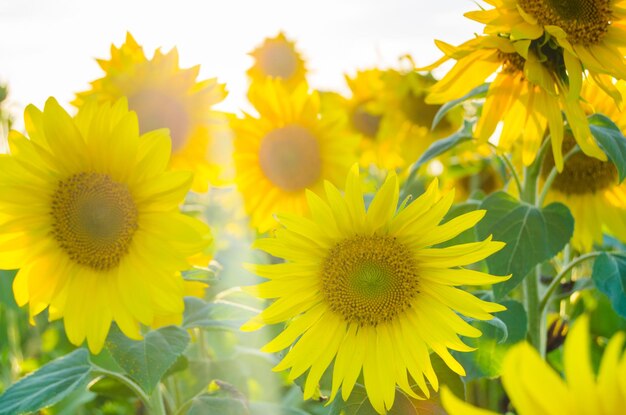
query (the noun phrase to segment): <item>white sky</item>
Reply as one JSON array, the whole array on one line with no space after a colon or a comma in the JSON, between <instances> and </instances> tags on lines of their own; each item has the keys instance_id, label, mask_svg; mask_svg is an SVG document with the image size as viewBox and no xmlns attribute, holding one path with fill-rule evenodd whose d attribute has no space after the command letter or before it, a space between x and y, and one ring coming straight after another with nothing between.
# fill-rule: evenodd
<instances>
[{"instance_id":1,"label":"white sky","mask_svg":"<svg viewBox=\"0 0 626 415\"><path fill-rule=\"evenodd\" d=\"M67 109L75 91L87 89L89 81L103 76L94 58L109 58L110 44L120 45L124 40L126 30L130 31L149 57L156 47L162 46L165 51L177 45L183 67L201 64L201 78L216 77L227 84L230 95L220 107L233 112L243 105L247 83L245 71L253 62L247 54L267 36L274 36L281 29L295 41L309 63L311 85L318 88L345 90L343 73L374 65L390 66L396 63L399 56L408 53L413 55L418 65L429 63L441 55L432 42L435 38L458 44L482 29L479 25L463 17L464 12L478 8L471 0L273 0L114 0L104 1L82 0L0 0L0 82L9 82L11 109L16 112L19 126L23 107L29 103L41 107L48 96L55 96Z\"/></svg>"}]
</instances>

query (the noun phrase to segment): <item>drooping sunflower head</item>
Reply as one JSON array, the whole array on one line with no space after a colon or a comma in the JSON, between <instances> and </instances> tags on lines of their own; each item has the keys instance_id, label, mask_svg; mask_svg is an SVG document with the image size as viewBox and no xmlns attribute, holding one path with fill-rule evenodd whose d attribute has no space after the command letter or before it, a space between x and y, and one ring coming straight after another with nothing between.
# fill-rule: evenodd
<instances>
[{"instance_id":1,"label":"drooping sunflower head","mask_svg":"<svg viewBox=\"0 0 626 415\"><path fill-rule=\"evenodd\" d=\"M594 243L601 245L603 241L603 233L607 232L618 239L626 241L626 184L620 183L617 169L611 160L603 161L580 152L570 157L565 163L563 169L555 178L547 195L546 202L558 201L567 205L575 218L575 225L572 244L576 249L584 252L592 249ZM612 100L594 83L584 82L582 90L588 113L600 112L607 116L626 132L626 117L616 109ZM547 154L541 172L542 178L547 178L554 165L551 154ZM566 133L562 146L562 152L567 153L575 146L576 142L570 133ZM625 83L621 82L615 86L620 90L626 90Z\"/></svg>"},{"instance_id":2,"label":"drooping sunflower head","mask_svg":"<svg viewBox=\"0 0 626 415\"><path fill-rule=\"evenodd\" d=\"M306 69L304 60L296 48L295 43L287 38L282 31L275 38L266 38L262 44L249 54L254 58L254 65L246 72L253 83L258 82L263 82L269 78L278 79L291 89L296 87L301 83L306 81Z\"/></svg>"},{"instance_id":3,"label":"drooping sunflower head","mask_svg":"<svg viewBox=\"0 0 626 415\"><path fill-rule=\"evenodd\" d=\"M3 253L0 259L0 269L20 269L12 286L18 305L29 303L31 316L37 315L49 306L50 319L63 318L68 337L73 344L79 345L87 338L90 350L97 354L101 348L113 320L128 337L140 338L139 324L152 325L162 318L178 321L182 318L184 283L179 272L189 266L189 258L202 252L210 243L210 234L205 224L178 213L178 208L191 184L191 173L167 171L171 143L166 129L140 134L135 112L129 112L125 99L111 104L87 103L73 119L52 98L47 101L43 112L30 105L25 111L25 123L29 138L12 130L10 137L10 154L0 156L0 184L5 190L0 198L0 248Z\"/></svg>"},{"instance_id":4,"label":"drooping sunflower head","mask_svg":"<svg viewBox=\"0 0 626 415\"><path fill-rule=\"evenodd\" d=\"M370 402L381 415L393 406L396 385L412 397L418 397L417 388L427 397L431 393L426 381L437 391L438 380L430 362L429 352L434 351L456 372L464 375L464 370L447 349L470 351L457 335L479 337L481 333L463 320L456 312L478 319L491 319L491 313L504 309L500 305L480 300L455 286L497 283L507 278L459 268L481 260L502 248L503 244L490 240L442 248L432 248L476 224L484 216L484 211L475 211L440 224L452 204L453 192L442 195L435 180L423 195L397 212L399 188L396 176L391 174L366 210L356 165L348 175L344 195L331 183L325 182L325 200L311 191L306 194L311 215L306 217L292 214L278 215L283 227L275 231L275 238L259 239L254 246L286 262L272 265L254 265L249 268L269 281L249 289L261 297L275 299L269 307L245 325L244 329L255 329L265 324L289 323L284 331L264 347L265 351L272 352L291 348L275 370L290 369L289 379L295 379L308 371L304 393L305 399L312 396L321 377L334 360L331 401L341 387L344 400L349 396L361 372ZM415 391L410 385L418 385Z\"/></svg>"},{"instance_id":5,"label":"drooping sunflower head","mask_svg":"<svg viewBox=\"0 0 626 415\"><path fill-rule=\"evenodd\" d=\"M176 169L195 171L194 190L205 191L209 182L217 180L220 170L216 160L211 160L210 153L212 137L217 133L224 116L212 110L212 106L223 100L226 95L225 86L212 79L198 81L199 66L183 69L179 67L176 47L165 54L157 49L152 59L148 59L133 37L128 33L124 44L118 48L111 46L111 60L98 60L99 65L105 72L105 76L92 82L90 90L78 93L74 104L79 107L89 100L112 103L123 97L127 97L129 108L137 113L141 133L167 127L170 131L172 151L171 166Z\"/></svg>"},{"instance_id":6,"label":"drooping sunflower head","mask_svg":"<svg viewBox=\"0 0 626 415\"><path fill-rule=\"evenodd\" d=\"M305 194L307 188L320 193L325 179L339 184L355 158L356 138L342 135L341 121L320 116L319 96L316 92L310 93L305 83L290 92L278 79L251 85L249 96L250 101L258 112L257 117L246 114L243 119L235 119L232 124L235 136L234 155L237 174L237 182L253 225L261 231L266 231L275 224L274 214L280 212L304 213L307 209Z\"/></svg>"},{"instance_id":7,"label":"drooping sunflower head","mask_svg":"<svg viewBox=\"0 0 626 415\"><path fill-rule=\"evenodd\" d=\"M589 319L585 314L575 322L566 337L563 354L565 380L545 362L531 345L524 342L513 346L504 359L502 381L506 392L519 415L558 414L611 415L621 413L626 403L626 356L623 352L624 332L616 333L608 343L604 351L597 376L594 371L590 358ZM443 405L450 415L484 414L489 415L496 413L479 409L459 400L449 390L443 389L442 394Z\"/></svg>"}]
</instances>

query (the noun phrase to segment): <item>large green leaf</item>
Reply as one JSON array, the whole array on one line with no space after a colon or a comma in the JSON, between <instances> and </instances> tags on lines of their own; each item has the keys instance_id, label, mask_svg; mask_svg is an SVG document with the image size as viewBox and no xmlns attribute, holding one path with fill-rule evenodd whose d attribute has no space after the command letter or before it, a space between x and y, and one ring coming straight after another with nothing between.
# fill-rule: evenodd
<instances>
[{"instance_id":1,"label":"large green leaf","mask_svg":"<svg viewBox=\"0 0 626 415\"><path fill-rule=\"evenodd\" d=\"M8 388L4 394L0 396L0 415L14 415L36 411L59 402L70 393L80 388L85 388L89 380L92 367L89 360L89 352L85 349L78 349L45 365L33 373L23 378Z\"/></svg>"},{"instance_id":2,"label":"large green leaf","mask_svg":"<svg viewBox=\"0 0 626 415\"><path fill-rule=\"evenodd\" d=\"M512 274L512 278L504 282L494 285L494 293L497 298L501 298L516 287L531 270L536 265L553 257L560 252L570 239L573 232L574 220L567 207L559 203L554 203L540 209L532 205L520 202L504 192L497 192L485 198L480 207L487 210L485 217L475 226L480 239L485 238L489 235L493 235L494 240L506 242L506 246L501 250L487 258L487 263L491 272L497 275L505 275Z\"/></svg>"},{"instance_id":3,"label":"large green leaf","mask_svg":"<svg viewBox=\"0 0 626 415\"><path fill-rule=\"evenodd\" d=\"M527 315L522 304L513 300L508 300L501 303L508 309L497 314L498 321L505 326L507 336L503 338L502 328L498 325L490 324L492 321L472 321L473 325L482 331L482 336L478 338L463 338L464 342L477 350L471 352L452 352L455 357L465 369L467 374L464 380L471 380L486 377L495 377L500 375L503 359L510 346L524 339L527 331Z\"/></svg>"},{"instance_id":4,"label":"large green leaf","mask_svg":"<svg viewBox=\"0 0 626 415\"><path fill-rule=\"evenodd\" d=\"M128 338L113 324L106 343L107 348L119 366L147 392L151 393L162 377L184 351L189 342L190 337L186 330L173 326L164 327L147 333L142 341L135 341Z\"/></svg>"},{"instance_id":5,"label":"large green leaf","mask_svg":"<svg viewBox=\"0 0 626 415\"><path fill-rule=\"evenodd\" d=\"M205 415L209 414L230 415L250 415L250 412L246 403L241 399L229 397L214 396L207 394L203 394L193 399L190 407L186 414L189 415Z\"/></svg>"},{"instance_id":6,"label":"large green leaf","mask_svg":"<svg viewBox=\"0 0 626 415\"><path fill-rule=\"evenodd\" d=\"M262 402L250 402L249 407L250 415L309 415L309 413L303 410L296 408L286 407L278 404Z\"/></svg>"},{"instance_id":7,"label":"large green leaf","mask_svg":"<svg viewBox=\"0 0 626 415\"><path fill-rule=\"evenodd\" d=\"M626 317L626 255L603 253L595 261L592 273L592 278L597 288L608 297L615 312L622 317Z\"/></svg>"},{"instance_id":8,"label":"large green leaf","mask_svg":"<svg viewBox=\"0 0 626 415\"><path fill-rule=\"evenodd\" d=\"M198 328L224 330L238 330L246 321L252 317L255 313L233 303L223 302L207 302L195 297L187 297L185 300L185 308L182 327L187 328Z\"/></svg>"},{"instance_id":9,"label":"large green leaf","mask_svg":"<svg viewBox=\"0 0 626 415\"><path fill-rule=\"evenodd\" d=\"M589 124L592 134L597 141L599 145L609 158L616 166L619 174L619 182L623 181L626 176L626 139L618 126L609 118L601 114L595 114L589 117Z\"/></svg>"}]
</instances>

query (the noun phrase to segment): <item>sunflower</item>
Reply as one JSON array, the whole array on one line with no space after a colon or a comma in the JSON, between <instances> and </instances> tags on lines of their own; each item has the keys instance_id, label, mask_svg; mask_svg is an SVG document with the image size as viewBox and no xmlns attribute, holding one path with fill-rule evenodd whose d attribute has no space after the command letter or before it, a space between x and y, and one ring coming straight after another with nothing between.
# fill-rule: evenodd
<instances>
[{"instance_id":1,"label":"sunflower","mask_svg":"<svg viewBox=\"0 0 626 415\"><path fill-rule=\"evenodd\" d=\"M25 110L25 125L30 139L15 131L10 133L10 155L0 155L0 186L4 189L0 198L0 269L20 269L14 281L13 289L16 301L21 306L29 303L31 317L49 307L50 320L63 318L67 336L74 345L81 345L86 337L91 352L99 353L113 320L129 338L141 339L140 324L151 325L159 319L177 317L178 322L182 319L184 284L179 271L188 267L188 258L203 251L210 243L209 229L202 223L179 213L178 208L192 182L191 172L166 172L171 142L166 129L140 134L136 114L128 111L126 100L117 101L114 105L91 102L82 107L73 119L52 99L46 102L43 112L31 105Z\"/></svg>"},{"instance_id":2,"label":"sunflower","mask_svg":"<svg viewBox=\"0 0 626 415\"><path fill-rule=\"evenodd\" d=\"M292 212L301 214L307 211L305 192L310 189L318 193L322 191L324 179L336 184L341 182L355 159L356 138L341 135L342 129L338 120L319 117L319 97L317 93L309 93L307 84L302 84L291 92L277 80L269 80L263 83L253 84L249 92L249 99L258 112L258 118L245 113L244 119L233 119L232 126L235 135L234 152L237 183L253 225L263 232L271 228L276 223L272 215L278 212Z\"/></svg>"},{"instance_id":3,"label":"sunflower","mask_svg":"<svg viewBox=\"0 0 626 415\"><path fill-rule=\"evenodd\" d=\"M388 128L381 128L386 111L388 87L385 81L385 71L378 69L367 69L369 70L358 71L354 77L345 76L351 95L348 99L336 93L326 93L322 95L323 112L334 117L342 117L345 121L345 134L356 135L360 140L360 164L365 168L372 164L382 169L393 169L406 166L409 160L405 160L398 134Z\"/></svg>"},{"instance_id":4,"label":"sunflower","mask_svg":"<svg viewBox=\"0 0 626 415\"><path fill-rule=\"evenodd\" d=\"M522 50L530 48L544 48L553 41L560 49L557 53L565 64L574 95L578 94L583 75L583 69L587 69L592 77L597 78L602 73L618 79L626 79L626 59L623 54L626 47L626 0L573 0L565 1L543 0L485 0L495 8L467 13L467 17L485 24L485 33L497 35L502 34L510 34L511 40L520 42ZM610 82L602 82L603 87L616 98L617 103L621 102L621 95L617 94Z\"/></svg>"},{"instance_id":5,"label":"sunflower","mask_svg":"<svg viewBox=\"0 0 626 415\"><path fill-rule=\"evenodd\" d=\"M253 83L258 82L262 82L270 78L274 78L280 80L288 89L292 89L296 87L301 83L306 81L306 74L307 72L303 58L296 48L294 42L287 39L284 33L280 32L275 38L266 38L262 45L253 50L250 54L254 59L254 65L248 69L247 73Z\"/></svg>"},{"instance_id":6,"label":"sunflower","mask_svg":"<svg viewBox=\"0 0 626 415\"><path fill-rule=\"evenodd\" d=\"M78 94L74 104L79 107L89 100L94 99L100 102L114 102L122 97L128 97L128 107L137 113L139 119L140 131L144 133L158 128L169 128L171 137L172 155L170 165L177 170L189 170L195 172L193 190L200 192L206 191L209 182L216 182L220 173L218 162L210 159L212 137L220 133L227 123L224 114L211 110L212 106L225 98L226 94L225 87L214 79L198 81L199 65L186 69L179 68L177 48L164 54L157 48L152 59L148 59L131 34L127 33L126 42L118 48L111 45L111 60L98 60L99 65L105 72L105 76L92 82L90 90Z\"/></svg>"},{"instance_id":7,"label":"sunflower","mask_svg":"<svg viewBox=\"0 0 626 415\"><path fill-rule=\"evenodd\" d=\"M626 357L623 353L624 333L618 333L613 336L606 346L597 377L590 360L589 337L589 322L587 316L581 316L572 327L565 340L564 355L565 380L542 359L534 348L525 342L514 346L507 354L504 361L502 379L504 387L519 415L559 415L566 414L589 415L613 415L622 413L626 403ZM476 408L458 399L448 389L442 389L442 403L450 415L493 415L493 412Z\"/></svg>"},{"instance_id":8,"label":"sunflower","mask_svg":"<svg viewBox=\"0 0 626 415\"><path fill-rule=\"evenodd\" d=\"M594 243L601 245L603 241L603 229L622 241L626 241L626 183L620 183L616 166L610 161L601 161L578 152L566 162L563 171L557 175L551 186L546 198L546 203L561 202L568 206L575 220L575 225L572 243L575 248L581 251L590 251ZM626 116L617 110L613 103L600 89L597 85L588 82L583 85L582 94L589 106L589 112L600 112L609 117L626 133ZM570 133L566 135L563 144L563 151L569 151L576 144ZM548 154L542 168L542 178L546 178L553 166ZM620 91L626 92L626 84L622 81L617 86Z\"/></svg>"},{"instance_id":9,"label":"sunflower","mask_svg":"<svg viewBox=\"0 0 626 415\"><path fill-rule=\"evenodd\" d=\"M545 133L549 128L555 162L560 171L563 167L563 158L561 148L564 133L561 109L564 112L579 145L586 154L604 161L608 158L593 140L584 112L577 96L572 99L567 88L553 70L542 63L531 49L524 57L517 52L516 45L508 38L497 36L480 36L456 47L438 41L439 46L446 56L425 69L432 69L450 58L458 60L453 67L432 89L425 102L432 103L444 103L462 97L481 84L491 75L496 74L489 87L480 118L477 123L475 134L480 142L486 142L494 132L499 122L503 123L499 144L505 151L509 151L521 141L522 160L525 165L530 165L536 157Z\"/></svg>"},{"instance_id":10,"label":"sunflower","mask_svg":"<svg viewBox=\"0 0 626 415\"><path fill-rule=\"evenodd\" d=\"M250 270L270 281L251 288L259 297L276 299L267 309L244 325L243 330L254 330L266 324L289 323L281 333L262 349L269 353L291 348L274 370L291 369L289 379L293 380L309 370L304 389L305 400L312 397L320 379L333 360L331 402L341 386L343 399L348 398L362 369L364 384L370 401L377 412L383 414L393 406L396 384L408 395L419 398L410 385L415 383L427 398L430 394L426 379L435 391L439 383L430 361L429 349L438 354L452 370L464 376L464 369L447 350L472 351L457 335L477 337L482 334L456 313L480 320L492 319L491 313L504 310L501 305L481 300L454 286L491 284L508 279L458 267L479 261L501 249L505 244L487 240L443 248L431 248L474 226L484 215L484 211L470 212L440 225L454 198L454 191L441 195L436 179L421 197L396 212L399 190L395 173L390 174L366 211L356 164L347 176L344 196L330 183L325 183L327 202L312 192L307 193L311 216L307 217L291 214L278 215L283 228L276 231L275 237L256 240L255 247L287 262L279 264L250 266Z\"/></svg>"},{"instance_id":11,"label":"sunflower","mask_svg":"<svg viewBox=\"0 0 626 415\"><path fill-rule=\"evenodd\" d=\"M398 155L403 160L399 167L403 168L416 161L419 157L434 141L448 136L458 130L462 122L462 113L459 108L448 112L435 128L431 130L433 119L442 105L426 104L425 100L429 88L437 82L430 73L424 75L412 70L407 72L389 69L382 75L385 85L385 110L380 127L382 137L392 138L397 144Z\"/></svg>"}]
</instances>

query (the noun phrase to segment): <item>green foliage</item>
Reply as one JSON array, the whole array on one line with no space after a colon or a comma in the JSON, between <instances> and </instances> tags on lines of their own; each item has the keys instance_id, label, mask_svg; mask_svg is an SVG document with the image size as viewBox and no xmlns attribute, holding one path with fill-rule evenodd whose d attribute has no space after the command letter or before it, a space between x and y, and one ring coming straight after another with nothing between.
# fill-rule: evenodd
<instances>
[{"instance_id":1,"label":"green foliage","mask_svg":"<svg viewBox=\"0 0 626 415\"><path fill-rule=\"evenodd\" d=\"M489 321L475 321L471 323L483 333L480 338L463 338L465 343L477 349L472 352L453 352L454 357L463 365L467 373L464 382L486 377L492 378L500 375L503 359L510 346L525 339L528 323L526 313L522 304L513 300L506 300L501 303L508 309L497 314L497 318ZM504 325L505 333L500 325ZM495 325L491 322L500 322Z\"/></svg>"},{"instance_id":2,"label":"green foliage","mask_svg":"<svg viewBox=\"0 0 626 415\"><path fill-rule=\"evenodd\" d=\"M107 347L113 357L132 379L136 381L147 393L151 393L162 377L184 351L190 340L189 334L182 328L171 326L148 332L140 342L129 339L114 325L111 329L107 342Z\"/></svg>"},{"instance_id":3,"label":"green foliage","mask_svg":"<svg viewBox=\"0 0 626 415\"><path fill-rule=\"evenodd\" d=\"M412 165L410 175L415 174L419 169L422 166L436 157L450 150L459 145L472 139L472 132L473 124L465 120L463 127L452 135L446 138L435 141L420 157L417 162Z\"/></svg>"},{"instance_id":4,"label":"green foliage","mask_svg":"<svg viewBox=\"0 0 626 415\"><path fill-rule=\"evenodd\" d=\"M626 256L617 254L603 253L595 260L592 274L592 278L598 290L608 297L615 312L622 317L626 317Z\"/></svg>"},{"instance_id":5,"label":"green foliage","mask_svg":"<svg viewBox=\"0 0 626 415\"><path fill-rule=\"evenodd\" d=\"M487 209L486 215L476 227L479 238L485 238L492 234L494 240L506 242L506 247L486 259L490 272L499 275L505 275L512 274L512 278L504 282L494 285L494 293L497 298L503 297L516 287L532 269L536 265L553 257L565 247L573 233L574 220L567 207L559 203L554 203L542 208L518 201L506 193L500 191L489 196L481 203L481 209Z\"/></svg>"},{"instance_id":6,"label":"green foliage","mask_svg":"<svg viewBox=\"0 0 626 415\"><path fill-rule=\"evenodd\" d=\"M243 307L233 303L225 302L207 302L195 297L187 297L185 300L185 312L182 327L187 329L194 328L202 328L212 330L238 330L245 321L252 317L255 313Z\"/></svg>"},{"instance_id":7,"label":"green foliage","mask_svg":"<svg viewBox=\"0 0 626 415\"><path fill-rule=\"evenodd\" d=\"M619 174L619 182L623 181L626 177L626 139L617 125L607 117L601 114L593 114L589 119L589 124L592 134L609 158L615 165Z\"/></svg>"},{"instance_id":8,"label":"green foliage","mask_svg":"<svg viewBox=\"0 0 626 415\"><path fill-rule=\"evenodd\" d=\"M466 101L471 99L475 99L485 97L490 86L489 82L476 87L462 97L455 100L450 101L441 106L435 116L432 123L431 129L435 129L435 128L447 113L460 104Z\"/></svg>"},{"instance_id":9,"label":"green foliage","mask_svg":"<svg viewBox=\"0 0 626 415\"><path fill-rule=\"evenodd\" d=\"M0 415L15 415L29 412L33 412L56 403L75 390L85 387L89 381L92 367L89 361L89 352L85 349L79 349L46 365L10 386L0 398Z\"/></svg>"},{"instance_id":10,"label":"green foliage","mask_svg":"<svg viewBox=\"0 0 626 415\"><path fill-rule=\"evenodd\" d=\"M207 394L203 394L193 399L191 406L186 415L204 415L209 414L232 415L250 415L250 412L246 403L244 400L230 397L224 397L214 396Z\"/></svg>"}]
</instances>

